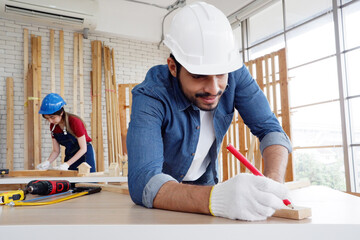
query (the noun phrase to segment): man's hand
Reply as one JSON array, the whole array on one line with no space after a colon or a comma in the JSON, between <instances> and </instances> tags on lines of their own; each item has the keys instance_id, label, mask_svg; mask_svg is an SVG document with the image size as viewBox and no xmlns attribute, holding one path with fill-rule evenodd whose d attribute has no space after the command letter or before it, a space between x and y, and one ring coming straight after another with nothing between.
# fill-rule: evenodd
<instances>
[{"instance_id":1,"label":"man's hand","mask_svg":"<svg viewBox=\"0 0 360 240\"><path fill-rule=\"evenodd\" d=\"M210 195L209 206L211 213L215 216L223 217L233 219L246 220L250 221L263 220L270 216L278 209L284 206L283 201L287 196L287 189L284 185L265 177L248 174L238 174L238 175L222 183L220 183L214 186Z\"/></svg>"},{"instance_id":2,"label":"man's hand","mask_svg":"<svg viewBox=\"0 0 360 240\"><path fill-rule=\"evenodd\" d=\"M56 170L68 170L69 166L67 163L64 163L59 166L53 168Z\"/></svg>"},{"instance_id":3,"label":"man's hand","mask_svg":"<svg viewBox=\"0 0 360 240\"><path fill-rule=\"evenodd\" d=\"M36 168L40 170L46 170L50 168L50 162L47 160L37 165Z\"/></svg>"}]
</instances>

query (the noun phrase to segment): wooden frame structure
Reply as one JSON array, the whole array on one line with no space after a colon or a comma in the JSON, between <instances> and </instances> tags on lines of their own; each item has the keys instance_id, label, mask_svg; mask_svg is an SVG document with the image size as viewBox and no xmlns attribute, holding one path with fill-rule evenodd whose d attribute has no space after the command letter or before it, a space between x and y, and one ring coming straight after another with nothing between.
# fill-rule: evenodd
<instances>
[{"instance_id":1,"label":"wooden frame structure","mask_svg":"<svg viewBox=\"0 0 360 240\"><path fill-rule=\"evenodd\" d=\"M91 124L91 128L93 144L94 149L96 157L96 161L97 171L104 171L104 157L103 140L102 117L101 103L102 95L102 86L101 82L102 78L102 46L101 41L91 41L92 57L91 86L92 94L92 103Z\"/></svg>"},{"instance_id":2,"label":"wooden frame structure","mask_svg":"<svg viewBox=\"0 0 360 240\"><path fill-rule=\"evenodd\" d=\"M271 108L275 115L280 121L285 132L291 140L290 113L288 91L288 82L286 58L286 49L281 49L277 51L258 58L244 64L248 67L250 73L256 80L260 88L262 89L268 100ZM233 155L225 148L230 142L250 161L261 171L263 171L263 160L261 155L259 142L256 137L251 134L249 128L244 123L239 113L235 110L234 118L228 131L224 138L219 159L222 173L222 182L232 177L241 172L247 172L247 170ZM293 181L293 176L292 155L290 153L284 181Z\"/></svg>"},{"instance_id":3,"label":"wooden frame structure","mask_svg":"<svg viewBox=\"0 0 360 240\"><path fill-rule=\"evenodd\" d=\"M12 77L8 77L6 78L7 86L7 127L6 131L7 133L7 138L6 155L7 153L6 162L6 166L9 170L13 170L14 143L14 84L13 79Z\"/></svg>"},{"instance_id":4,"label":"wooden frame structure","mask_svg":"<svg viewBox=\"0 0 360 240\"><path fill-rule=\"evenodd\" d=\"M31 63L29 66L25 66L28 62L28 30L24 29L24 73L26 73L24 81L24 97L26 110L24 110L26 124L24 126L25 136L26 138L24 142L26 146L24 149L26 151L24 155L24 169L33 169L41 162L41 115L38 113L40 108L41 96L41 37L37 36L31 35Z\"/></svg>"},{"instance_id":5,"label":"wooden frame structure","mask_svg":"<svg viewBox=\"0 0 360 240\"><path fill-rule=\"evenodd\" d=\"M119 104L120 122L121 133L122 147L124 154L127 153L126 142L126 138L128 125L130 121L131 110L132 100L132 95L131 93L132 89L138 84L118 84L118 95L119 99L118 100Z\"/></svg>"},{"instance_id":6,"label":"wooden frame structure","mask_svg":"<svg viewBox=\"0 0 360 240\"><path fill-rule=\"evenodd\" d=\"M119 109L117 97L116 82L115 68L115 64L114 49L110 50L109 46L104 46L104 64L105 86L106 107L107 125L108 151L109 164L112 168L116 168L118 165L121 170L122 168L122 163L121 159L123 155L123 152L121 140L121 134Z\"/></svg>"}]
</instances>

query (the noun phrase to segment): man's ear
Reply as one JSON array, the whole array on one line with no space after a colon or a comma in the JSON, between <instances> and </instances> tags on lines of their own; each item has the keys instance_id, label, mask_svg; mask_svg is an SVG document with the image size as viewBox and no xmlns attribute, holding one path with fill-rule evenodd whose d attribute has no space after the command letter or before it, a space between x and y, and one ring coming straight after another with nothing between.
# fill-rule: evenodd
<instances>
[{"instance_id":1,"label":"man's ear","mask_svg":"<svg viewBox=\"0 0 360 240\"><path fill-rule=\"evenodd\" d=\"M170 72L173 77L176 77L177 73L176 65L174 59L170 57L168 57L167 60L168 67Z\"/></svg>"}]
</instances>

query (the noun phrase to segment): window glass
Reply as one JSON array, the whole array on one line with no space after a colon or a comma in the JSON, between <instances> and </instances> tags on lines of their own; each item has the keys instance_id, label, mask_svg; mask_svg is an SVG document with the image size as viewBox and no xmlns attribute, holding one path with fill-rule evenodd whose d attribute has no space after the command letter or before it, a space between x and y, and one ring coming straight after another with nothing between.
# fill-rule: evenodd
<instances>
[{"instance_id":1,"label":"window glass","mask_svg":"<svg viewBox=\"0 0 360 240\"><path fill-rule=\"evenodd\" d=\"M285 3L286 23L287 27L301 23L314 17L325 11L328 11L332 9L332 0L301 0L303 1L295 0L286 0Z\"/></svg>"},{"instance_id":2,"label":"window glass","mask_svg":"<svg viewBox=\"0 0 360 240\"><path fill-rule=\"evenodd\" d=\"M339 101L329 103L316 105L302 108L292 109L291 112L292 143L294 147L321 146L338 145L342 145L341 121L340 116L340 112Z\"/></svg>"},{"instance_id":3,"label":"window glass","mask_svg":"<svg viewBox=\"0 0 360 240\"><path fill-rule=\"evenodd\" d=\"M279 50L285 47L285 44L283 36L280 36L273 39L267 41L250 49L249 50L249 59L252 60L265 55Z\"/></svg>"},{"instance_id":4,"label":"window glass","mask_svg":"<svg viewBox=\"0 0 360 240\"><path fill-rule=\"evenodd\" d=\"M337 74L336 57L331 58L316 62L312 64L302 66L289 71L288 75L290 79L289 84L290 107L300 106L309 104L337 99L339 98L338 85Z\"/></svg>"},{"instance_id":5,"label":"window glass","mask_svg":"<svg viewBox=\"0 0 360 240\"><path fill-rule=\"evenodd\" d=\"M351 128L352 144L360 144L360 97L358 97L349 100L350 110L350 116Z\"/></svg>"},{"instance_id":6,"label":"window glass","mask_svg":"<svg viewBox=\"0 0 360 240\"><path fill-rule=\"evenodd\" d=\"M343 150L340 146L340 148L330 148L308 149L298 149L293 152L294 172L294 176L295 180L309 179L312 185L322 185L327 186L334 189L345 191L346 187L345 175L343 157Z\"/></svg>"},{"instance_id":7,"label":"window glass","mask_svg":"<svg viewBox=\"0 0 360 240\"><path fill-rule=\"evenodd\" d=\"M275 34L283 31L283 19L282 6L281 1L279 1L262 11L249 18L249 45L251 46L258 42Z\"/></svg>"},{"instance_id":8,"label":"window glass","mask_svg":"<svg viewBox=\"0 0 360 240\"><path fill-rule=\"evenodd\" d=\"M354 167L355 178L356 186L356 191L359 192L360 192L360 147L353 147L354 161L355 162Z\"/></svg>"},{"instance_id":9,"label":"window glass","mask_svg":"<svg viewBox=\"0 0 360 240\"><path fill-rule=\"evenodd\" d=\"M359 82L360 74L360 69L359 65L360 61L360 49L349 52L345 55L346 58L346 71L347 75L348 91L349 96L358 95L360 95L360 80Z\"/></svg>"},{"instance_id":10,"label":"window glass","mask_svg":"<svg viewBox=\"0 0 360 240\"><path fill-rule=\"evenodd\" d=\"M334 27L332 19L332 15L329 14L305 25L290 31L287 34L288 58L288 67L290 68L318 59L331 55L335 54L335 46Z\"/></svg>"},{"instance_id":11,"label":"window glass","mask_svg":"<svg viewBox=\"0 0 360 240\"><path fill-rule=\"evenodd\" d=\"M360 33L359 29L360 17L360 2L358 1L343 8L343 17L344 29L345 49L349 49L360 46Z\"/></svg>"},{"instance_id":12,"label":"window glass","mask_svg":"<svg viewBox=\"0 0 360 240\"><path fill-rule=\"evenodd\" d=\"M242 49L242 45L241 30L241 26L239 23L239 26L234 29L233 30L233 35L234 33L235 40L238 46L240 52Z\"/></svg>"}]
</instances>

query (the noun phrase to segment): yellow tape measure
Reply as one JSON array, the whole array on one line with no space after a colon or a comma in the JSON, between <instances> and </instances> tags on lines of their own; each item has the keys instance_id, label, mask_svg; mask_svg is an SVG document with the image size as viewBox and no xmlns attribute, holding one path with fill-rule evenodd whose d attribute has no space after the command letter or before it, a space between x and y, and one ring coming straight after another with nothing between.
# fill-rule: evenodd
<instances>
[{"instance_id":1,"label":"yellow tape measure","mask_svg":"<svg viewBox=\"0 0 360 240\"><path fill-rule=\"evenodd\" d=\"M1 193L0 194L0 204L6 204L11 202L24 200L26 195L25 194L23 190L14 190L16 191L12 191Z\"/></svg>"}]
</instances>

